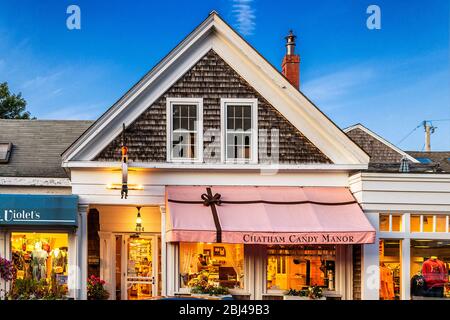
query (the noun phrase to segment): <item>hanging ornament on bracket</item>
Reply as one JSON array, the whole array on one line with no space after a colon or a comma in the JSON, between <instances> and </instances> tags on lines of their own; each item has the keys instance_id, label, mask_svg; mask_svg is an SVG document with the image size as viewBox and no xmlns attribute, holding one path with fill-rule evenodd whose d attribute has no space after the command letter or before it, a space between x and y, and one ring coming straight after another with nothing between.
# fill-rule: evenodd
<instances>
[{"instance_id":1,"label":"hanging ornament on bracket","mask_svg":"<svg viewBox=\"0 0 450 320\"><path fill-rule=\"evenodd\" d=\"M122 179L121 195L121 199L127 199L128 195L128 148L126 145L125 128L125 123L123 123L122 139L121 154Z\"/></svg>"}]
</instances>

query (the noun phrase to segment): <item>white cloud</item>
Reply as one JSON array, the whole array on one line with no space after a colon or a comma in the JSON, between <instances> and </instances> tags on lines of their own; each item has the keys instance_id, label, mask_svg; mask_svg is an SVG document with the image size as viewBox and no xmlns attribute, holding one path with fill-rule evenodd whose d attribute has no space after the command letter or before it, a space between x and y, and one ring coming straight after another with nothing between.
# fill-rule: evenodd
<instances>
[{"instance_id":1,"label":"white cloud","mask_svg":"<svg viewBox=\"0 0 450 320\"><path fill-rule=\"evenodd\" d=\"M252 35L255 29L256 24L255 21L256 17L255 15L255 11L252 7L253 0L233 0L232 11L235 16L236 22L236 27L239 32L244 35Z\"/></svg>"}]
</instances>

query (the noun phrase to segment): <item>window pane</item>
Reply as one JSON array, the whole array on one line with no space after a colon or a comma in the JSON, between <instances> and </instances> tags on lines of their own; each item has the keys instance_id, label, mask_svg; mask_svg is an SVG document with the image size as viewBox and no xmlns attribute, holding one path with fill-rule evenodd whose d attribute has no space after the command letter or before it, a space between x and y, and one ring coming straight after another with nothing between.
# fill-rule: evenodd
<instances>
[{"instance_id":1,"label":"window pane","mask_svg":"<svg viewBox=\"0 0 450 320\"><path fill-rule=\"evenodd\" d=\"M392 231L394 232L398 232L402 231L401 228L402 216L398 215L393 215L392 218Z\"/></svg>"},{"instance_id":2,"label":"window pane","mask_svg":"<svg viewBox=\"0 0 450 320\"><path fill-rule=\"evenodd\" d=\"M400 271L401 269L401 244L400 240L392 240L382 239L379 244L380 272L380 289L379 294L381 300L396 300L400 299L401 277Z\"/></svg>"},{"instance_id":3,"label":"window pane","mask_svg":"<svg viewBox=\"0 0 450 320\"><path fill-rule=\"evenodd\" d=\"M180 132L174 132L172 140L172 158L196 158L196 145L197 135L196 133Z\"/></svg>"},{"instance_id":4,"label":"window pane","mask_svg":"<svg viewBox=\"0 0 450 320\"><path fill-rule=\"evenodd\" d=\"M251 118L245 118L244 120L243 127L244 131L247 131L251 130Z\"/></svg>"},{"instance_id":5,"label":"window pane","mask_svg":"<svg viewBox=\"0 0 450 320\"><path fill-rule=\"evenodd\" d=\"M380 231L389 231L389 215L387 214L381 214L380 217L380 223L379 221L380 227Z\"/></svg>"},{"instance_id":6,"label":"window pane","mask_svg":"<svg viewBox=\"0 0 450 320\"><path fill-rule=\"evenodd\" d=\"M192 118L197 118L197 110L196 105L189 105L189 117Z\"/></svg>"},{"instance_id":7,"label":"window pane","mask_svg":"<svg viewBox=\"0 0 450 320\"><path fill-rule=\"evenodd\" d=\"M246 118L251 118L251 106L244 106L244 112L243 116Z\"/></svg>"},{"instance_id":8,"label":"window pane","mask_svg":"<svg viewBox=\"0 0 450 320\"><path fill-rule=\"evenodd\" d=\"M450 288L448 284L449 277L448 272L448 266L450 262L450 240L411 240L410 268L411 280L411 294L413 299L417 296L422 296L438 298L450 298Z\"/></svg>"},{"instance_id":9,"label":"window pane","mask_svg":"<svg viewBox=\"0 0 450 320\"><path fill-rule=\"evenodd\" d=\"M433 232L433 216L431 215L424 215L423 218L423 232Z\"/></svg>"},{"instance_id":10,"label":"window pane","mask_svg":"<svg viewBox=\"0 0 450 320\"><path fill-rule=\"evenodd\" d=\"M420 232L420 216L418 215L411 215L410 224L410 231L413 232Z\"/></svg>"},{"instance_id":11,"label":"window pane","mask_svg":"<svg viewBox=\"0 0 450 320\"><path fill-rule=\"evenodd\" d=\"M446 232L446 215L436 215L436 232Z\"/></svg>"},{"instance_id":12,"label":"window pane","mask_svg":"<svg viewBox=\"0 0 450 320\"><path fill-rule=\"evenodd\" d=\"M288 289L302 290L306 289L310 286L315 285L334 290L335 278L335 246L267 246L267 289L272 290L290 290Z\"/></svg>"},{"instance_id":13,"label":"window pane","mask_svg":"<svg viewBox=\"0 0 450 320\"><path fill-rule=\"evenodd\" d=\"M195 243L180 243L180 288L205 287L209 285L216 286L220 286L235 289L244 289L244 246L241 244L217 244Z\"/></svg>"},{"instance_id":14,"label":"window pane","mask_svg":"<svg viewBox=\"0 0 450 320\"><path fill-rule=\"evenodd\" d=\"M69 266L68 265L68 234L64 233L39 233L13 232L11 235L11 248L13 265L16 271L16 281L17 287L12 291L14 295L18 295L28 296L31 294L35 295L37 299L42 298L43 290L50 290L50 283L57 283L57 288L51 288L61 290L63 295L67 295ZM36 292L25 292L25 285L32 289L30 285L30 280L39 281L43 283L39 289L36 285ZM28 280L26 284L22 282Z\"/></svg>"}]
</instances>

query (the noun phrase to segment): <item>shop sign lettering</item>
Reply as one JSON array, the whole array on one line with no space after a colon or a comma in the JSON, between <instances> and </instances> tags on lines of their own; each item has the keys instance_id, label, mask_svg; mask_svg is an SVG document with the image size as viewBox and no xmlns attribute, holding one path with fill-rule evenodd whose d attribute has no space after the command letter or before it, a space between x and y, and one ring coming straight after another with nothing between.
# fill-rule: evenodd
<instances>
[{"instance_id":1,"label":"shop sign lettering","mask_svg":"<svg viewBox=\"0 0 450 320\"><path fill-rule=\"evenodd\" d=\"M345 244L354 243L355 241L353 235L339 235L327 233L314 235L302 234L274 235L243 234L243 242L257 244L257 243L266 244L328 244L338 244L340 243Z\"/></svg>"},{"instance_id":2,"label":"shop sign lettering","mask_svg":"<svg viewBox=\"0 0 450 320\"><path fill-rule=\"evenodd\" d=\"M7 222L28 221L33 221L40 220L41 216L41 214L37 211L33 210L29 211L25 210L4 210L3 214L0 217L0 222Z\"/></svg>"}]
</instances>

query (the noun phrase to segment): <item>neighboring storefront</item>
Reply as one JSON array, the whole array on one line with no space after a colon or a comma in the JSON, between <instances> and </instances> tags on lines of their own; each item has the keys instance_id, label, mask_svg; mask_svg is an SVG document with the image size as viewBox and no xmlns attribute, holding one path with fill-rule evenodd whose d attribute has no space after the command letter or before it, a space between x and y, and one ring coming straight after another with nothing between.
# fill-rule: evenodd
<instances>
[{"instance_id":1,"label":"neighboring storefront","mask_svg":"<svg viewBox=\"0 0 450 320\"><path fill-rule=\"evenodd\" d=\"M34 195L12 194L0 194L0 230L1 246L0 255L12 261L15 271L14 287L24 286L39 286L40 290L46 290L51 287L56 288L69 297L74 297L74 285L77 280L77 250L76 246L77 212L78 203L76 195ZM10 283L3 283L3 289L9 289ZM18 297L23 292L17 292Z\"/></svg>"},{"instance_id":2,"label":"neighboring storefront","mask_svg":"<svg viewBox=\"0 0 450 320\"><path fill-rule=\"evenodd\" d=\"M81 238L86 237L81 232L80 216L77 196L72 195L71 183L66 171L60 167L62 152L81 134L91 125L90 121L39 120L6 120L0 119L0 257L13 262L15 277L6 283L0 279L1 296L8 294L12 298L42 298L45 294L46 298L80 298L80 289L86 282L80 273L80 263L81 251L79 246Z\"/></svg>"}]
</instances>

